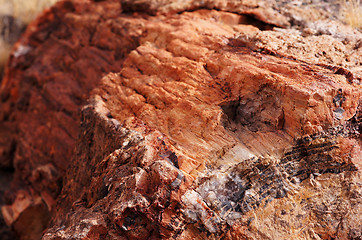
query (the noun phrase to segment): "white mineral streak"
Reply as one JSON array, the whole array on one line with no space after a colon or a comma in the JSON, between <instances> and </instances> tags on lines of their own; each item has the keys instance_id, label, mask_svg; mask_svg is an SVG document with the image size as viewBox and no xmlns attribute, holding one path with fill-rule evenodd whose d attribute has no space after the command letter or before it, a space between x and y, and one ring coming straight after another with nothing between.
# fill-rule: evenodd
<instances>
[{"instance_id":1,"label":"white mineral streak","mask_svg":"<svg viewBox=\"0 0 362 240\"><path fill-rule=\"evenodd\" d=\"M193 190L188 190L182 197L182 202L185 206L184 210L184 214L191 222L195 222L199 220L202 222L209 232L214 233L218 231L218 224L221 222L219 217L217 215L213 216L212 212L202 199L202 198L199 193Z\"/></svg>"},{"instance_id":2,"label":"white mineral streak","mask_svg":"<svg viewBox=\"0 0 362 240\"><path fill-rule=\"evenodd\" d=\"M26 54L31 50L31 47L22 45L19 45L17 49L15 50L13 54L15 58L17 58Z\"/></svg>"}]
</instances>

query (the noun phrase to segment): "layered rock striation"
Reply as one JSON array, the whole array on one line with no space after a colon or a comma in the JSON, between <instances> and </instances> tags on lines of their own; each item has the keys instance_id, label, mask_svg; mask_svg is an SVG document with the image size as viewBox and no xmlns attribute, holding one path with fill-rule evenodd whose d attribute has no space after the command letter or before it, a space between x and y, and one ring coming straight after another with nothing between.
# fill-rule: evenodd
<instances>
[{"instance_id":1,"label":"layered rock striation","mask_svg":"<svg viewBox=\"0 0 362 240\"><path fill-rule=\"evenodd\" d=\"M23 37L17 44L1 85L0 128L13 130L0 132L1 167L13 166L15 170L11 191L7 194L9 205L1 207L4 220L24 239L184 239L357 239L362 236L361 219L361 56L360 32L328 19L322 10L304 6L298 7L280 2L173 1L66 1L57 4L29 27Z\"/></svg>"}]
</instances>

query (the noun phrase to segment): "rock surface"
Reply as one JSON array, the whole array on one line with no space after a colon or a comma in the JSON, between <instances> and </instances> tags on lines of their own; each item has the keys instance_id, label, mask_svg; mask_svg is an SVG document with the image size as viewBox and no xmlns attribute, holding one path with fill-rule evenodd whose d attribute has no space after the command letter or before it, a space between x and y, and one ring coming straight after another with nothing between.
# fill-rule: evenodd
<instances>
[{"instance_id":1,"label":"rock surface","mask_svg":"<svg viewBox=\"0 0 362 240\"><path fill-rule=\"evenodd\" d=\"M332 239L357 239L362 237L361 142L361 75L362 33L329 19L324 10L272 1L242 1L238 2L216 1L125 1L61 1L30 26L17 44L7 67L0 91L0 146L1 168L15 168L11 191L6 195L10 204L1 208L4 219L22 239L123 239Z\"/></svg>"}]
</instances>

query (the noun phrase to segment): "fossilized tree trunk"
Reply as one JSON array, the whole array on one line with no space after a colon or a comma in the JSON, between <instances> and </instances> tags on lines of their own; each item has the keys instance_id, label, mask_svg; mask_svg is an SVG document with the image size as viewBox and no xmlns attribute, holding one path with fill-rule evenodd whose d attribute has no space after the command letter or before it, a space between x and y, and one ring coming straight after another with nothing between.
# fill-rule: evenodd
<instances>
[{"instance_id":1,"label":"fossilized tree trunk","mask_svg":"<svg viewBox=\"0 0 362 240\"><path fill-rule=\"evenodd\" d=\"M361 95L361 33L337 22L332 22L323 15L323 10L274 2L183 1L158 1L69 1L59 3L30 26L16 47L1 85L0 125L1 131L1 167L13 164L15 171L8 205L2 207L3 218L24 239L134 239L349 239L361 238Z\"/></svg>"}]
</instances>

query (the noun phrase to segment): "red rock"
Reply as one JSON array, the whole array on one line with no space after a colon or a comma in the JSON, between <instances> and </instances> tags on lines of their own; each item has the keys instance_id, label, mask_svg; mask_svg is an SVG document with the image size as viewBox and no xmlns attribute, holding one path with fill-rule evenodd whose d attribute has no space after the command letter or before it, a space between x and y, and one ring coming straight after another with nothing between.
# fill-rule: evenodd
<instances>
[{"instance_id":1,"label":"red rock","mask_svg":"<svg viewBox=\"0 0 362 240\"><path fill-rule=\"evenodd\" d=\"M361 34L351 29L319 36L328 19L324 18L318 23L310 23L309 9L291 8L286 12L280 11L281 3L250 3L228 4L224 1L186 2L164 1L139 1L61 2L30 26L16 48L1 86L1 125L16 128L17 134L11 135L2 133L0 138L15 143L13 191L22 188L14 193L13 204L2 208L5 220L22 236L33 234L31 239L38 238L48 218L52 218L42 239L155 239L166 238L185 239L196 238L254 239L357 238L362 234L359 228L361 203L361 150L360 123L361 105L360 48L355 47ZM34 230L21 227L28 221L28 211L39 219ZM299 14L301 25L295 26L289 12ZM9 156L11 145L1 144L2 156ZM77 113L85 103L80 120ZM335 29L342 29L340 23L335 22ZM203 7L219 10L197 10Z\"/></svg>"}]
</instances>

